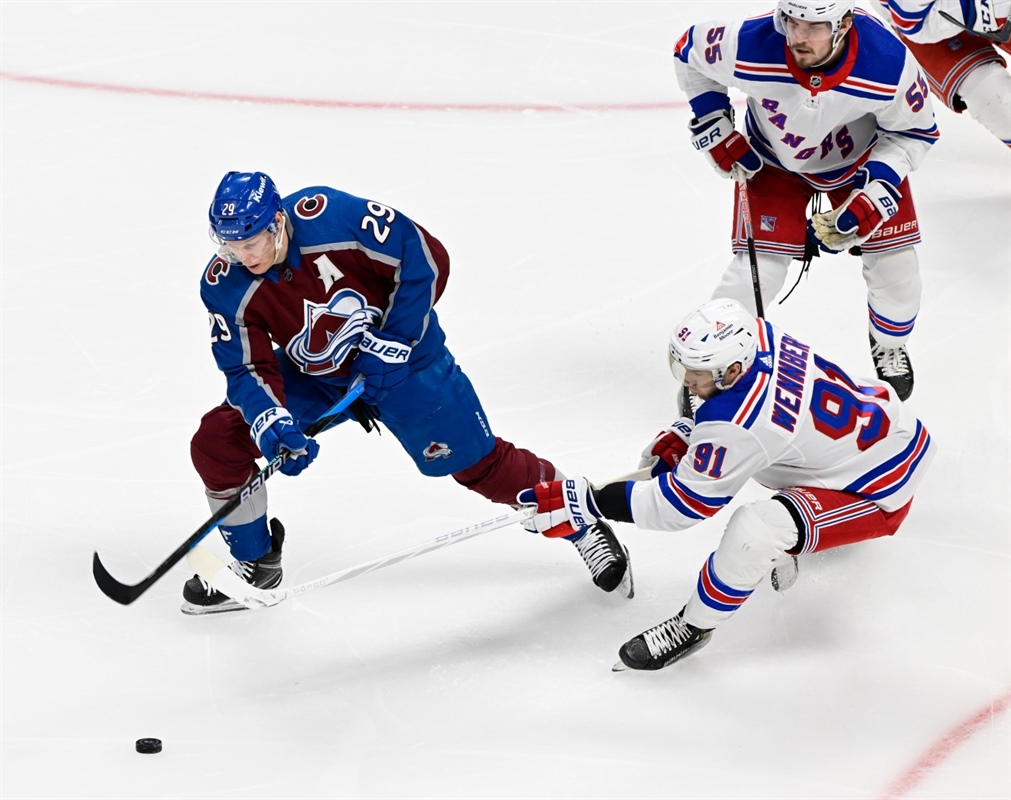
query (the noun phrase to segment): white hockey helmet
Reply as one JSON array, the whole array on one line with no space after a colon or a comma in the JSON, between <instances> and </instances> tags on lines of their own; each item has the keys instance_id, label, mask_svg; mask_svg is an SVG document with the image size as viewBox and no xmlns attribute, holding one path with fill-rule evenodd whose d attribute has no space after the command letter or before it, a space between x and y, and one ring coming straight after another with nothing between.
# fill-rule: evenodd
<instances>
[{"instance_id":1,"label":"white hockey helmet","mask_svg":"<svg viewBox=\"0 0 1011 800\"><path fill-rule=\"evenodd\" d=\"M851 0L777 0L777 5L774 15L774 25L777 31L784 36L787 35L784 17L788 17L809 22L831 22L833 43L835 45L841 22L847 13L852 14L855 9L855 3Z\"/></svg>"},{"instance_id":2,"label":"white hockey helmet","mask_svg":"<svg viewBox=\"0 0 1011 800\"><path fill-rule=\"evenodd\" d=\"M706 302L686 316L671 335L668 351L668 362L675 379L683 383L686 370L709 371L712 375L717 388L723 389L722 381L728 368L735 363L740 363L742 373L747 371L754 362L758 348L758 320L734 299L718 298Z\"/></svg>"}]
</instances>

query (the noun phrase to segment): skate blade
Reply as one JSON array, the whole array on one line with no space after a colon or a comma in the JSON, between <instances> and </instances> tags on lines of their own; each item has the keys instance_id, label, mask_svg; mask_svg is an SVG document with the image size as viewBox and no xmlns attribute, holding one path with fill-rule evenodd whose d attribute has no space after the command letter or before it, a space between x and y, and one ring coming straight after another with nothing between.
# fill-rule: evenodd
<instances>
[{"instance_id":1,"label":"skate blade","mask_svg":"<svg viewBox=\"0 0 1011 800\"><path fill-rule=\"evenodd\" d=\"M631 560L629 556L628 550L623 544L622 548L626 558L626 570L618 587L618 591L627 599L632 599L634 596L634 580L632 571Z\"/></svg>"},{"instance_id":2,"label":"skate blade","mask_svg":"<svg viewBox=\"0 0 1011 800\"><path fill-rule=\"evenodd\" d=\"M198 616L216 614L236 611L247 610L247 607L233 600L229 600L222 603L211 606L202 606L184 601L179 610L184 614L190 616Z\"/></svg>"},{"instance_id":3,"label":"skate blade","mask_svg":"<svg viewBox=\"0 0 1011 800\"><path fill-rule=\"evenodd\" d=\"M630 669L620 660L614 664L611 669L612 672L618 672L627 671Z\"/></svg>"},{"instance_id":4,"label":"skate blade","mask_svg":"<svg viewBox=\"0 0 1011 800\"><path fill-rule=\"evenodd\" d=\"M775 591L782 593L787 591L796 583L799 572L798 562L796 556L792 556L790 561L774 568L770 575L770 582Z\"/></svg>"}]
</instances>

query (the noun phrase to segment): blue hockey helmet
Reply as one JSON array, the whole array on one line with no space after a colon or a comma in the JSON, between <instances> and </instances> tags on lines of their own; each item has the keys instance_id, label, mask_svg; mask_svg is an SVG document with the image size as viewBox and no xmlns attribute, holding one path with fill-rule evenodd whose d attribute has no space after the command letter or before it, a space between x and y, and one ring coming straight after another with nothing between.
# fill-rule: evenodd
<instances>
[{"instance_id":1,"label":"blue hockey helmet","mask_svg":"<svg viewBox=\"0 0 1011 800\"><path fill-rule=\"evenodd\" d=\"M253 237L274 224L277 212L281 210L281 197L275 185L269 176L261 172L247 173L233 171L226 174L218 186L209 209L210 230L211 238L219 244L231 241L241 241Z\"/></svg>"}]
</instances>

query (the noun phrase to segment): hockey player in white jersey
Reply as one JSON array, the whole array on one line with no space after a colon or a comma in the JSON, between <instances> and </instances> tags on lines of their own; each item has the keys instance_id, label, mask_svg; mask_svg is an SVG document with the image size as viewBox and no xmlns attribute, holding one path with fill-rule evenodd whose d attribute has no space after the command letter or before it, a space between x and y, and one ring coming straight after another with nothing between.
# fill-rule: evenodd
<instances>
[{"instance_id":1,"label":"hockey player in white jersey","mask_svg":"<svg viewBox=\"0 0 1011 800\"><path fill-rule=\"evenodd\" d=\"M788 589L796 577L797 556L896 533L908 512L916 489L935 451L930 435L884 381L853 379L844 369L769 322L757 318L734 300L722 298L708 301L683 319L670 338L669 360L674 377L703 401L694 420L682 419L656 437L644 451L641 467L652 466L652 480L614 482L598 489L581 477L540 484L519 494L519 503L536 508L533 524L547 537L565 536L602 518L629 523L644 529L679 532L719 513L751 478L774 491L770 498L742 505L731 514L718 547L702 565L696 588L679 613L630 640L620 648L618 669L657 670L708 644L713 630L733 614L769 574L776 589Z\"/></svg>"},{"instance_id":2,"label":"hockey player in white jersey","mask_svg":"<svg viewBox=\"0 0 1011 800\"><path fill-rule=\"evenodd\" d=\"M817 251L860 253L866 283L871 351L879 377L891 383L903 401L912 393L914 375L906 346L920 307L921 286L916 249L921 234L906 175L918 166L938 136L927 82L905 45L882 22L856 8L852 0L778 0L774 12L742 21L717 20L692 25L676 44L674 61L679 85L687 94L694 116L689 125L692 142L722 177L746 180L763 307L782 289L792 259L809 259ZM734 257L712 296L731 296L753 310L757 307L738 196L732 242ZM727 88L734 87L748 96L743 133L736 131ZM821 192L832 208L808 216L807 205Z\"/></svg>"},{"instance_id":3,"label":"hockey player in white jersey","mask_svg":"<svg viewBox=\"0 0 1011 800\"><path fill-rule=\"evenodd\" d=\"M1000 51L1011 52L1011 0L879 0L879 6L924 70L932 91L947 107L960 114L966 111L1007 147L1011 147L1011 75L1006 68L1006 59Z\"/></svg>"}]
</instances>

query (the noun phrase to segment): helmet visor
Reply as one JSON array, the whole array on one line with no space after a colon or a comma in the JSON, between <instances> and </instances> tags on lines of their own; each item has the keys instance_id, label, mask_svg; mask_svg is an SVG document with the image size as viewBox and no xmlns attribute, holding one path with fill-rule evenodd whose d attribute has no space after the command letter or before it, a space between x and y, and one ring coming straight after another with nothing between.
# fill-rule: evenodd
<instances>
[{"instance_id":1,"label":"helmet visor","mask_svg":"<svg viewBox=\"0 0 1011 800\"><path fill-rule=\"evenodd\" d=\"M668 362L671 373L679 385L683 385L686 375L686 367L678 360L674 351L673 347L668 347Z\"/></svg>"},{"instance_id":2,"label":"helmet visor","mask_svg":"<svg viewBox=\"0 0 1011 800\"><path fill-rule=\"evenodd\" d=\"M813 41L824 42L831 41L838 29L838 24L827 20L815 20L809 21L788 16L783 11L778 11L783 29L789 42L802 41Z\"/></svg>"}]
</instances>

